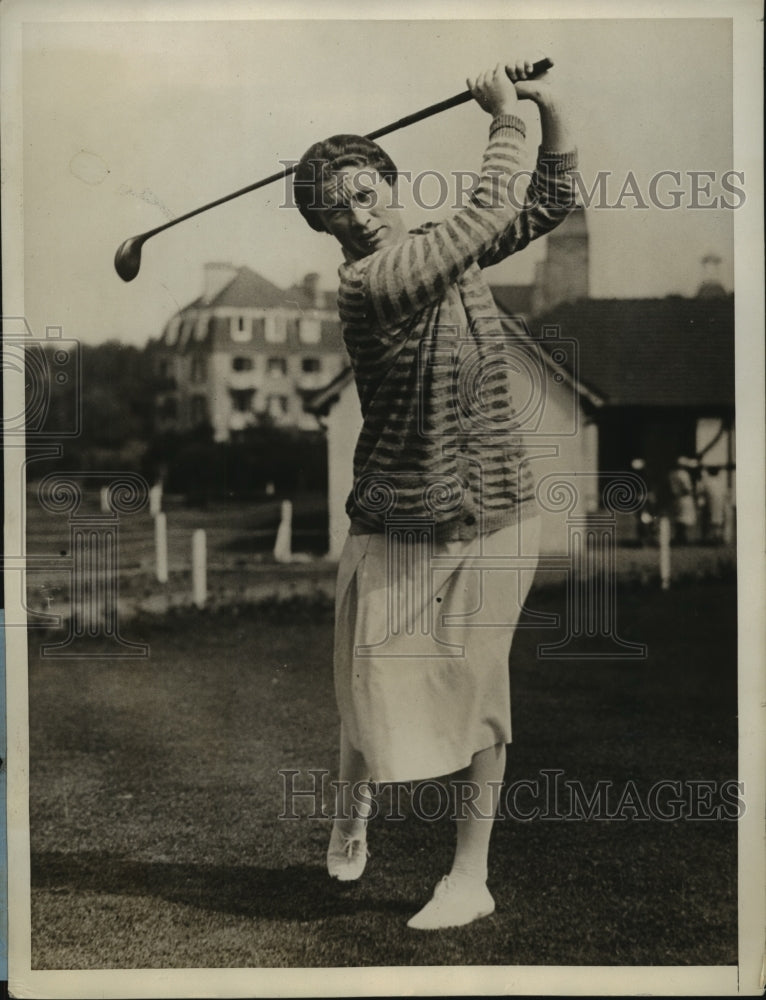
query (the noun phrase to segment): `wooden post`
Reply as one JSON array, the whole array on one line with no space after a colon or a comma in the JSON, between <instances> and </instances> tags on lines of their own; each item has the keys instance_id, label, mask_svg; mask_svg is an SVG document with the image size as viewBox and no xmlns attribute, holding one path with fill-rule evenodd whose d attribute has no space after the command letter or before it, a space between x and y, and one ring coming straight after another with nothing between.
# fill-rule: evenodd
<instances>
[{"instance_id":1,"label":"wooden post","mask_svg":"<svg viewBox=\"0 0 766 1000\"><path fill-rule=\"evenodd\" d=\"M168 557L167 544L166 515L159 511L155 516L155 539L156 561L156 574L157 580L161 583L167 583L168 579Z\"/></svg>"},{"instance_id":2,"label":"wooden post","mask_svg":"<svg viewBox=\"0 0 766 1000\"><path fill-rule=\"evenodd\" d=\"M659 520L659 550L660 568L661 586L663 590L669 589L671 578L671 526L669 517L665 516L661 516Z\"/></svg>"},{"instance_id":3,"label":"wooden post","mask_svg":"<svg viewBox=\"0 0 766 1000\"><path fill-rule=\"evenodd\" d=\"M291 545L292 505L290 500L286 500L282 502L281 511L281 519L277 534L273 552L274 559L278 562L291 562Z\"/></svg>"},{"instance_id":4,"label":"wooden post","mask_svg":"<svg viewBox=\"0 0 766 1000\"><path fill-rule=\"evenodd\" d=\"M161 512L162 496L162 483L157 483L149 490L150 509L150 513L152 516L156 516Z\"/></svg>"},{"instance_id":5,"label":"wooden post","mask_svg":"<svg viewBox=\"0 0 766 1000\"><path fill-rule=\"evenodd\" d=\"M206 558L206 534L204 529L196 529L192 537L192 580L193 602L200 609L204 607L207 599Z\"/></svg>"}]
</instances>

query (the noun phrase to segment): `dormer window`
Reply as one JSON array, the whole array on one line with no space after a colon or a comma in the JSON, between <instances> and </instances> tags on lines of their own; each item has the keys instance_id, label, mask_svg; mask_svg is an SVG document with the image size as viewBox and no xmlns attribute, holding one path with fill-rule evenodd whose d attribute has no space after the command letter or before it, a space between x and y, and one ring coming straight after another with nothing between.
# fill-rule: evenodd
<instances>
[{"instance_id":1,"label":"dormer window","mask_svg":"<svg viewBox=\"0 0 766 1000\"><path fill-rule=\"evenodd\" d=\"M230 327L232 340L238 343L242 343L250 341L252 336L252 331L249 318L242 315L232 317Z\"/></svg>"}]
</instances>

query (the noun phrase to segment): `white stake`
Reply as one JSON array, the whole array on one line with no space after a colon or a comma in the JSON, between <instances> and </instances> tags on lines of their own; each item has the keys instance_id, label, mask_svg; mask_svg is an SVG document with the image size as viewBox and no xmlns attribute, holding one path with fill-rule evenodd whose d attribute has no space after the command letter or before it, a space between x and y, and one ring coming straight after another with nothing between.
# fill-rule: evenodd
<instances>
[{"instance_id":1,"label":"white stake","mask_svg":"<svg viewBox=\"0 0 766 1000\"><path fill-rule=\"evenodd\" d=\"M671 527L670 520L666 515L659 518L659 550L661 585L663 590L669 589L671 578L671 550L670 546L671 536Z\"/></svg>"},{"instance_id":2,"label":"white stake","mask_svg":"<svg viewBox=\"0 0 766 1000\"><path fill-rule=\"evenodd\" d=\"M203 608L207 599L206 558L206 534L204 529L196 529L192 537L192 579L193 601L196 607Z\"/></svg>"},{"instance_id":3,"label":"white stake","mask_svg":"<svg viewBox=\"0 0 766 1000\"><path fill-rule=\"evenodd\" d=\"M281 520L277 534L273 553L274 559L278 562L290 562L292 554L291 551L291 540L292 506L291 501L286 500L282 502L281 511Z\"/></svg>"},{"instance_id":4,"label":"white stake","mask_svg":"<svg viewBox=\"0 0 766 1000\"><path fill-rule=\"evenodd\" d=\"M162 494L162 483L157 483L149 490L150 510L151 516L156 516L161 512Z\"/></svg>"},{"instance_id":5,"label":"white stake","mask_svg":"<svg viewBox=\"0 0 766 1000\"><path fill-rule=\"evenodd\" d=\"M159 512L155 518L155 539L156 561L156 574L157 580L161 583L167 583L168 579L168 556L167 545L166 514Z\"/></svg>"}]
</instances>

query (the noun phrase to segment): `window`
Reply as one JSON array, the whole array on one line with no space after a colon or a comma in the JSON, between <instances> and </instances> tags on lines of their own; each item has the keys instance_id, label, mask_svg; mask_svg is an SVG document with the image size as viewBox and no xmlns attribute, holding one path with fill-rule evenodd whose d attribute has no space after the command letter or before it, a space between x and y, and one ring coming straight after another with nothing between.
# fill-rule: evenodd
<instances>
[{"instance_id":1,"label":"window","mask_svg":"<svg viewBox=\"0 0 766 1000\"><path fill-rule=\"evenodd\" d=\"M193 355L191 362L191 371L190 376L192 382L204 382L207 376L207 370L206 357L203 355Z\"/></svg>"},{"instance_id":2,"label":"window","mask_svg":"<svg viewBox=\"0 0 766 1000\"><path fill-rule=\"evenodd\" d=\"M176 420L178 412L177 399L174 397L168 397L159 405L159 414L161 418L169 420Z\"/></svg>"},{"instance_id":3,"label":"window","mask_svg":"<svg viewBox=\"0 0 766 1000\"><path fill-rule=\"evenodd\" d=\"M300 322L300 339L303 343L310 344L315 344L320 342L321 338L321 327L318 319L308 318L302 318Z\"/></svg>"},{"instance_id":4,"label":"window","mask_svg":"<svg viewBox=\"0 0 766 1000\"><path fill-rule=\"evenodd\" d=\"M321 359L314 357L304 357L301 362L301 368L304 373L315 373L321 371Z\"/></svg>"},{"instance_id":5,"label":"window","mask_svg":"<svg viewBox=\"0 0 766 1000\"><path fill-rule=\"evenodd\" d=\"M243 413L247 413L252 411L253 398L255 389L242 389L240 390L230 390L232 402L232 406L235 412Z\"/></svg>"},{"instance_id":6,"label":"window","mask_svg":"<svg viewBox=\"0 0 766 1000\"><path fill-rule=\"evenodd\" d=\"M232 367L233 371L238 372L251 371L254 367L254 360L252 357L242 356L237 356L232 359Z\"/></svg>"},{"instance_id":7,"label":"window","mask_svg":"<svg viewBox=\"0 0 766 1000\"><path fill-rule=\"evenodd\" d=\"M225 336L230 330L230 322L227 317L215 316L211 316L208 320L208 324L207 328L208 336Z\"/></svg>"},{"instance_id":8,"label":"window","mask_svg":"<svg viewBox=\"0 0 766 1000\"><path fill-rule=\"evenodd\" d=\"M265 328L265 338L267 342L276 343L283 343L286 339L286 324L283 316L272 312L268 315Z\"/></svg>"},{"instance_id":9,"label":"window","mask_svg":"<svg viewBox=\"0 0 766 1000\"><path fill-rule=\"evenodd\" d=\"M207 400L205 396L197 394L191 397L191 418L192 424L196 426L207 421Z\"/></svg>"},{"instance_id":10,"label":"window","mask_svg":"<svg viewBox=\"0 0 766 1000\"><path fill-rule=\"evenodd\" d=\"M292 317L287 319L286 320L286 332L291 341L296 342L299 337L300 320L296 317Z\"/></svg>"},{"instance_id":11,"label":"window","mask_svg":"<svg viewBox=\"0 0 766 1000\"><path fill-rule=\"evenodd\" d=\"M270 376L285 376L287 373L287 359L283 357L272 357L268 359L267 366L267 371Z\"/></svg>"},{"instance_id":12,"label":"window","mask_svg":"<svg viewBox=\"0 0 766 1000\"><path fill-rule=\"evenodd\" d=\"M182 321L180 317L178 317L173 319L168 329L168 336L167 341L170 346L174 346L178 340Z\"/></svg>"},{"instance_id":13,"label":"window","mask_svg":"<svg viewBox=\"0 0 766 1000\"><path fill-rule=\"evenodd\" d=\"M252 335L251 325L249 319L243 315L239 315L231 318L230 326L231 338L236 342L240 343L247 342L251 339Z\"/></svg>"},{"instance_id":14,"label":"window","mask_svg":"<svg viewBox=\"0 0 766 1000\"><path fill-rule=\"evenodd\" d=\"M273 419L278 419L287 415L289 402L288 397L283 395L269 395L267 405L267 412Z\"/></svg>"},{"instance_id":15,"label":"window","mask_svg":"<svg viewBox=\"0 0 766 1000\"><path fill-rule=\"evenodd\" d=\"M252 327L254 334L260 337L265 337L265 327L266 329L265 317L261 316L252 319Z\"/></svg>"},{"instance_id":16,"label":"window","mask_svg":"<svg viewBox=\"0 0 766 1000\"><path fill-rule=\"evenodd\" d=\"M196 324L196 316L192 315L183 319L179 329L179 343L184 346L193 338Z\"/></svg>"},{"instance_id":17,"label":"window","mask_svg":"<svg viewBox=\"0 0 766 1000\"><path fill-rule=\"evenodd\" d=\"M174 367L172 359L161 359L158 365L158 378L157 391L163 391L176 389L177 385L173 371Z\"/></svg>"}]
</instances>

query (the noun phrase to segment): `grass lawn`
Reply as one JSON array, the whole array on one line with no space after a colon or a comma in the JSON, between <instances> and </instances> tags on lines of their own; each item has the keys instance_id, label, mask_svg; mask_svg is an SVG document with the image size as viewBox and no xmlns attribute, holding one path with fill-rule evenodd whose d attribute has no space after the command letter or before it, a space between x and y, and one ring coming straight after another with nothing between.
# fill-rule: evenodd
<instances>
[{"instance_id":1,"label":"grass lawn","mask_svg":"<svg viewBox=\"0 0 766 1000\"><path fill-rule=\"evenodd\" d=\"M494 831L489 884L497 901L497 913L471 927L427 934L408 931L404 921L429 897L435 882L449 867L453 840L449 818L428 823L413 816L403 795L404 819L371 824L369 866L361 882L344 887L329 880L323 868L330 821L308 819L308 803L297 807L302 819L282 821L282 769L308 770L336 766L336 716L332 691L330 610L297 606L290 609L170 615L163 619L130 621L124 637L151 644L148 660L49 660L38 657L33 633L30 650L30 696L33 965L34 969L291 966L629 964L723 965L737 963L736 823L731 821L610 819L499 821ZM723 781L736 778L736 597L733 585L717 582L670 590L626 589L618 602L622 638L649 644L648 660L539 660L536 645L557 639L555 630L524 629L518 633L512 662L514 739L506 775L508 784L556 769L589 789L604 779L621 789L631 780L642 795L659 779ZM563 591L534 590L529 602L536 612L563 612Z\"/></svg>"}]
</instances>

